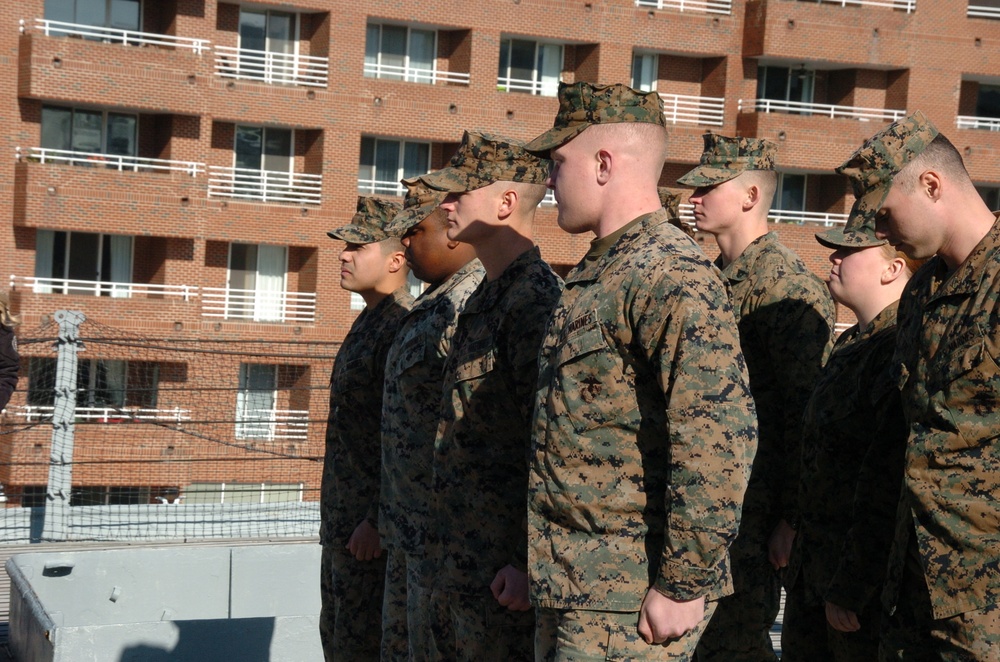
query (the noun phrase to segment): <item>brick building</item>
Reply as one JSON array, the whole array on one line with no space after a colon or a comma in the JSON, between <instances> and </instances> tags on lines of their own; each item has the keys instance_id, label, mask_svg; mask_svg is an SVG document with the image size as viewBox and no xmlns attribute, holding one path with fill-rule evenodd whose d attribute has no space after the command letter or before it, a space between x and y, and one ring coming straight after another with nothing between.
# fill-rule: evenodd
<instances>
[{"instance_id":1,"label":"brick building","mask_svg":"<svg viewBox=\"0 0 1000 662\"><path fill-rule=\"evenodd\" d=\"M777 231L822 276L827 253L812 238L824 224L843 223L852 199L844 181L831 172L870 134L909 111L922 108L964 153L971 174L993 207L1000 207L1000 7L998 0L526 0L406 2L323 0L242 3L211 0L24 0L0 5L0 85L8 108L0 117L0 144L8 157L0 171L3 268L23 332L41 327L57 309L73 309L110 328L178 346L310 346L314 349L280 363L252 361L234 351L225 359L135 357L111 344L90 355L92 373L125 389L140 370L153 371L143 397L112 396L118 411L184 409L192 420L225 420L209 435L236 446L275 443L291 458L321 457L330 357L358 311L358 302L339 288L338 244L325 231L349 221L358 193L398 196L398 179L444 166L465 128L479 128L528 140L552 125L557 81L625 82L661 93L667 109L671 150L662 183L670 187L699 159L704 131L764 137L779 143L780 186L773 214ZM167 486L175 492L224 483L273 484L314 499L319 473L317 462L299 464L293 479L274 480L262 462L204 462L179 474L174 465L88 465L80 484L99 486L112 501L115 486ZM8 437L0 453L0 479L10 492L45 485L47 431L39 427ZM37 390L50 367L40 347L27 349L20 390L8 409L7 426L44 414L47 401ZM561 233L552 204L542 203L536 234L545 258L563 273L585 252L589 239ZM171 430L142 434L150 458L186 452ZM224 384L224 399L184 398L163 386L203 383ZM113 453L99 441L108 429L94 425L88 458L94 461ZM246 402L270 412L261 432ZM715 253L711 238L701 238L707 252Z\"/></svg>"}]
</instances>

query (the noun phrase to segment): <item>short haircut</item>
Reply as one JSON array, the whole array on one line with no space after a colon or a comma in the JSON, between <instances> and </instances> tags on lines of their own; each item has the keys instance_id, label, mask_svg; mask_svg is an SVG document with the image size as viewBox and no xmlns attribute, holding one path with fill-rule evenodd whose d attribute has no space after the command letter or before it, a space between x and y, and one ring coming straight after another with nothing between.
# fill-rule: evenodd
<instances>
[{"instance_id":1,"label":"short haircut","mask_svg":"<svg viewBox=\"0 0 1000 662\"><path fill-rule=\"evenodd\" d=\"M618 122L620 123L597 124L590 127L585 131L598 134L601 138L608 137L616 143L625 143L639 146L660 164L664 163L667 157L667 133L664 127L656 124L641 122Z\"/></svg>"},{"instance_id":2,"label":"short haircut","mask_svg":"<svg viewBox=\"0 0 1000 662\"><path fill-rule=\"evenodd\" d=\"M915 259L908 256L891 245L887 243L878 246L883 257L888 263L897 258L904 260L905 265L905 269L904 273L907 278L911 277L926 261L925 259Z\"/></svg>"},{"instance_id":3,"label":"short haircut","mask_svg":"<svg viewBox=\"0 0 1000 662\"><path fill-rule=\"evenodd\" d=\"M898 184L904 192L909 193L913 191L916 186L919 175L928 170L934 170L939 172L947 178L961 182L972 182L961 156L953 144L942 134L938 134L927 147L900 171L894 178L894 184Z\"/></svg>"},{"instance_id":4,"label":"short haircut","mask_svg":"<svg viewBox=\"0 0 1000 662\"><path fill-rule=\"evenodd\" d=\"M537 206L545 196L548 189L544 185L525 182L497 182L503 185L504 190L512 190L516 191L521 202L522 209L526 211L530 210Z\"/></svg>"},{"instance_id":5,"label":"short haircut","mask_svg":"<svg viewBox=\"0 0 1000 662\"><path fill-rule=\"evenodd\" d=\"M402 252L405 250L400 238L392 236L378 242L382 251L383 255L388 255L395 252Z\"/></svg>"},{"instance_id":6,"label":"short haircut","mask_svg":"<svg viewBox=\"0 0 1000 662\"><path fill-rule=\"evenodd\" d=\"M758 186L761 199L769 210L777 189L778 173L772 170L745 170L740 174L740 178L745 178L746 183Z\"/></svg>"}]
</instances>

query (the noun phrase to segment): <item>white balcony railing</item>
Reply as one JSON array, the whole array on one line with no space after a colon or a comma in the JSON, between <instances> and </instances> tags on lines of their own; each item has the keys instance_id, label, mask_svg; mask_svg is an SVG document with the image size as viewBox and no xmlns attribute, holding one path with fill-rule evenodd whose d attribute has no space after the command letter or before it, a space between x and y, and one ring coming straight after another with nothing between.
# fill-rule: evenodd
<instances>
[{"instance_id":1,"label":"white balcony railing","mask_svg":"<svg viewBox=\"0 0 1000 662\"><path fill-rule=\"evenodd\" d=\"M905 10L908 14L916 10L916 0L808 0L818 3L839 5L843 7L850 6L866 6L883 7L898 10Z\"/></svg>"},{"instance_id":2,"label":"white balcony railing","mask_svg":"<svg viewBox=\"0 0 1000 662\"><path fill-rule=\"evenodd\" d=\"M732 8L732 0L635 0L636 7L652 7L658 9L674 9L684 12L692 12L722 14L731 14Z\"/></svg>"},{"instance_id":3,"label":"white balcony railing","mask_svg":"<svg viewBox=\"0 0 1000 662\"><path fill-rule=\"evenodd\" d=\"M206 171L204 163L159 159L94 152L85 152L37 147L31 147L25 152L19 147L15 147L15 158L19 161L26 160L30 162L49 163L61 163L84 167L98 168L121 171L143 172L152 171L164 172L175 171L195 176Z\"/></svg>"},{"instance_id":4,"label":"white balcony railing","mask_svg":"<svg viewBox=\"0 0 1000 662\"><path fill-rule=\"evenodd\" d=\"M187 38L167 35L72 23L36 18L34 27L48 36L66 36L110 43L118 43L127 45L158 46L190 50L199 55L209 49L210 41L203 39ZM29 26L23 18L20 22L20 33L28 32Z\"/></svg>"},{"instance_id":5,"label":"white balcony railing","mask_svg":"<svg viewBox=\"0 0 1000 662\"><path fill-rule=\"evenodd\" d=\"M543 198L540 203L542 205L556 206L557 202L553 190L549 189L546 192Z\"/></svg>"},{"instance_id":6,"label":"white balcony railing","mask_svg":"<svg viewBox=\"0 0 1000 662\"><path fill-rule=\"evenodd\" d=\"M789 113L809 116L853 119L861 121L879 121L892 122L903 118L906 114L906 110L872 108L811 103L766 99L755 99L747 100L739 99L738 104L739 112Z\"/></svg>"},{"instance_id":7,"label":"white balcony railing","mask_svg":"<svg viewBox=\"0 0 1000 662\"><path fill-rule=\"evenodd\" d=\"M308 436L309 414L308 410L290 410L252 409L240 412L239 419L236 424L236 437L242 439L250 439L271 441L294 440L306 440Z\"/></svg>"},{"instance_id":8,"label":"white balcony railing","mask_svg":"<svg viewBox=\"0 0 1000 662\"><path fill-rule=\"evenodd\" d=\"M269 83L284 83L303 86L326 87L328 79L329 58L321 57L237 48L217 45L214 49L216 53L215 64L215 73L220 77L263 81Z\"/></svg>"},{"instance_id":9,"label":"white balcony railing","mask_svg":"<svg viewBox=\"0 0 1000 662\"><path fill-rule=\"evenodd\" d=\"M80 421L103 423L136 422L170 422L179 423L191 420L191 410L178 408L164 409L109 406L111 407L76 407L75 412L75 418ZM52 418L54 406L24 405L7 407L7 415L23 419L29 423L48 420Z\"/></svg>"},{"instance_id":10,"label":"white balcony railing","mask_svg":"<svg viewBox=\"0 0 1000 662\"><path fill-rule=\"evenodd\" d=\"M465 73L434 70L366 62L364 66L364 76L370 77L411 82L434 84L441 82L468 85L470 80L470 73Z\"/></svg>"},{"instance_id":11,"label":"white balcony railing","mask_svg":"<svg viewBox=\"0 0 1000 662\"><path fill-rule=\"evenodd\" d=\"M316 294L312 293L276 291L248 290L202 287L201 291L202 317L257 321L262 322L298 322L311 323L315 320L316 308Z\"/></svg>"},{"instance_id":12,"label":"white balcony railing","mask_svg":"<svg viewBox=\"0 0 1000 662\"><path fill-rule=\"evenodd\" d=\"M974 5L970 4L967 8L967 16L970 17L996 19L1000 19L1000 7L996 6L990 6Z\"/></svg>"},{"instance_id":13,"label":"white balcony railing","mask_svg":"<svg viewBox=\"0 0 1000 662\"><path fill-rule=\"evenodd\" d=\"M497 78L497 90L503 92L526 92L534 95L549 96L556 96L558 92L558 82L549 80L543 81L505 77L502 76Z\"/></svg>"},{"instance_id":14,"label":"white balcony railing","mask_svg":"<svg viewBox=\"0 0 1000 662\"><path fill-rule=\"evenodd\" d=\"M994 131L1000 131L1000 118L983 117L973 116L966 116L960 115L956 117L956 124L958 129L974 129Z\"/></svg>"},{"instance_id":15,"label":"white balcony railing","mask_svg":"<svg viewBox=\"0 0 1000 662\"><path fill-rule=\"evenodd\" d=\"M847 222L848 214L779 210L769 210L768 219L773 222L794 223L800 224L805 223L812 223L821 224L825 226L842 225ZM684 203L679 206L679 216L682 220L690 223L694 223L693 205L689 203Z\"/></svg>"},{"instance_id":16,"label":"white balcony railing","mask_svg":"<svg viewBox=\"0 0 1000 662\"><path fill-rule=\"evenodd\" d=\"M676 124L681 123L714 126L723 126L724 98L692 96L659 93L664 103L664 115L667 122Z\"/></svg>"},{"instance_id":17,"label":"white balcony railing","mask_svg":"<svg viewBox=\"0 0 1000 662\"><path fill-rule=\"evenodd\" d=\"M15 290L19 285L26 288L37 294L46 294L51 293L90 296L104 296L114 298L129 298L140 296L174 297L189 301L197 296L197 286L127 283L50 278L30 277L11 275L9 285L11 290Z\"/></svg>"},{"instance_id":18,"label":"white balcony railing","mask_svg":"<svg viewBox=\"0 0 1000 662\"><path fill-rule=\"evenodd\" d=\"M269 202L282 202L298 204L319 204L321 200L322 186L322 175L318 174L283 172L241 168L209 166L208 197L236 198Z\"/></svg>"},{"instance_id":19,"label":"white balcony railing","mask_svg":"<svg viewBox=\"0 0 1000 662\"><path fill-rule=\"evenodd\" d=\"M405 187L397 181L392 181L368 179L358 178L358 192L362 194L373 195L398 196L405 196L407 191Z\"/></svg>"}]
</instances>

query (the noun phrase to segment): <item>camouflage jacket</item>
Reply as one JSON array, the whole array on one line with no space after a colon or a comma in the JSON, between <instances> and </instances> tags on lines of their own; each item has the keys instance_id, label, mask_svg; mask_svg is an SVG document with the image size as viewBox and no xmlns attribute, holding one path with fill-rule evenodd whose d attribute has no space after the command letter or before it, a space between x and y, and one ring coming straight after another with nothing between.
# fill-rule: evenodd
<instances>
[{"instance_id":1,"label":"camouflage jacket","mask_svg":"<svg viewBox=\"0 0 1000 662\"><path fill-rule=\"evenodd\" d=\"M450 349L458 317L468 297L485 276L479 260L473 260L447 280L421 296L403 320L387 358L382 411L382 464L379 527L384 545L397 546L411 555L423 552L429 513L433 448L440 417L444 363Z\"/></svg>"},{"instance_id":2,"label":"camouflage jacket","mask_svg":"<svg viewBox=\"0 0 1000 662\"><path fill-rule=\"evenodd\" d=\"M431 555L436 565L435 587L445 591L489 596L489 586L498 570L510 563L524 570L526 553L525 509L527 470L539 346L549 317L561 290L561 280L541 258L537 246L521 255L495 280L482 282L468 300L459 318L451 350L445 366L444 395L433 460L434 522L436 537Z\"/></svg>"},{"instance_id":3,"label":"camouflage jacket","mask_svg":"<svg viewBox=\"0 0 1000 662\"><path fill-rule=\"evenodd\" d=\"M533 603L542 607L636 612L651 585L674 599L716 598L732 591L727 549L737 532L742 499L758 438L754 410L732 310L722 278L694 242L668 223L665 210L636 218L598 260L584 259L568 276L565 291L550 322L539 359L539 384L529 488L529 566Z\"/></svg>"},{"instance_id":4,"label":"camouflage jacket","mask_svg":"<svg viewBox=\"0 0 1000 662\"><path fill-rule=\"evenodd\" d=\"M911 280L900 302L896 360L901 365L900 385L909 434L905 457L903 494L883 601L890 610L894 607L909 538L914 535L929 592L934 618L940 619L1000 602L1000 363L1000 221L952 274L940 257L931 258Z\"/></svg>"},{"instance_id":5,"label":"camouflage jacket","mask_svg":"<svg viewBox=\"0 0 1000 662\"><path fill-rule=\"evenodd\" d=\"M773 526L781 517L794 525L798 521L797 502L803 412L824 361L832 348L835 308L825 284L810 271L794 253L779 243L776 233L770 232L751 243L738 258L722 270L730 285L734 310L738 321L740 341L750 377L750 387L756 406L760 436L758 449L744 506L744 513L753 513Z\"/></svg>"},{"instance_id":6,"label":"camouflage jacket","mask_svg":"<svg viewBox=\"0 0 1000 662\"><path fill-rule=\"evenodd\" d=\"M800 495L800 525L786 580L805 582L806 593L815 605L826 600L860 614L878 595L883 584L902 477L902 464L907 430L891 364L896 342L896 302L881 312L863 331L857 325L841 334L812 392L804 417Z\"/></svg>"},{"instance_id":7,"label":"camouflage jacket","mask_svg":"<svg viewBox=\"0 0 1000 662\"><path fill-rule=\"evenodd\" d=\"M376 525L380 475L380 421L386 356L400 322L413 303L413 298L404 286L387 296L372 309L365 308L356 319L338 352L331 377L330 407L326 433L326 447L321 487L321 509L320 542L324 544L345 544L357 525L366 518Z\"/></svg>"}]
</instances>

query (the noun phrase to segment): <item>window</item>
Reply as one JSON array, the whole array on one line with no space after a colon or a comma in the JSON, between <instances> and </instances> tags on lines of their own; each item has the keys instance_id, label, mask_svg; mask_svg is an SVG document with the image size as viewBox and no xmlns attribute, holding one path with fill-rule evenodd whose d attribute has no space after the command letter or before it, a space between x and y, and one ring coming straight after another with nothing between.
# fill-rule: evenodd
<instances>
[{"instance_id":1,"label":"window","mask_svg":"<svg viewBox=\"0 0 1000 662\"><path fill-rule=\"evenodd\" d=\"M638 90L648 92L656 90L656 86L658 73L658 56L655 54L644 54L636 53L633 55L632 74L632 88Z\"/></svg>"},{"instance_id":2,"label":"window","mask_svg":"<svg viewBox=\"0 0 1000 662\"><path fill-rule=\"evenodd\" d=\"M141 9L140 0L45 0L44 15L47 20L90 26L138 31L140 29Z\"/></svg>"},{"instance_id":3,"label":"window","mask_svg":"<svg viewBox=\"0 0 1000 662\"><path fill-rule=\"evenodd\" d=\"M775 210L804 212L805 208L807 175L799 174L779 173L777 187L772 207Z\"/></svg>"},{"instance_id":4,"label":"window","mask_svg":"<svg viewBox=\"0 0 1000 662\"><path fill-rule=\"evenodd\" d=\"M430 169L430 143L415 142L367 137L362 137L358 189L360 193L391 195L402 195L404 191L399 183L401 179L413 177L427 173Z\"/></svg>"},{"instance_id":5,"label":"window","mask_svg":"<svg viewBox=\"0 0 1000 662\"><path fill-rule=\"evenodd\" d=\"M157 403L159 372L159 366L155 363L100 359L80 359L77 366L77 408L121 408L126 407L155 408ZM29 383L26 404L38 407L53 407L56 382L57 360L53 358L30 357L28 364Z\"/></svg>"},{"instance_id":6,"label":"window","mask_svg":"<svg viewBox=\"0 0 1000 662\"><path fill-rule=\"evenodd\" d=\"M133 237L120 235L58 231L39 229L36 235L35 293L77 294L126 298L131 295L130 284L133 264Z\"/></svg>"},{"instance_id":7,"label":"window","mask_svg":"<svg viewBox=\"0 0 1000 662\"><path fill-rule=\"evenodd\" d=\"M976 186L976 188L986 205L992 210L1000 210L1000 187L982 186Z\"/></svg>"},{"instance_id":8,"label":"window","mask_svg":"<svg viewBox=\"0 0 1000 662\"><path fill-rule=\"evenodd\" d=\"M48 106L43 106L41 120L41 146L46 149L70 151L98 155L137 156L137 115L95 110L87 110Z\"/></svg>"},{"instance_id":9,"label":"window","mask_svg":"<svg viewBox=\"0 0 1000 662\"><path fill-rule=\"evenodd\" d=\"M539 42L528 40L508 38L501 41L498 74L498 89L502 91L521 92L554 97L557 93L563 61L563 49L561 44Z\"/></svg>"},{"instance_id":10,"label":"window","mask_svg":"<svg viewBox=\"0 0 1000 662\"><path fill-rule=\"evenodd\" d=\"M368 24L366 34L364 76L369 77L430 83L434 83L436 46L436 31L412 28L405 26Z\"/></svg>"},{"instance_id":11,"label":"window","mask_svg":"<svg viewBox=\"0 0 1000 662\"><path fill-rule=\"evenodd\" d=\"M282 321L284 317L284 304L287 263L287 248L282 246L242 244L235 243L230 245L225 317L229 318L252 319L256 321Z\"/></svg>"},{"instance_id":12,"label":"window","mask_svg":"<svg viewBox=\"0 0 1000 662\"><path fill-rule=\"evenodd\" d=\"M980 84L978 90L975 115L978 117L1000 118L1000 85L990 85Z\"/></svg>"},{"instance_id":13,"label":"window","mask_svg":"<svg viewBox=\"0 0 1000 662\"><path fill-rule=\"evenodd\" d=\"M46 503L47 490L45 485L25 485L22 489L21 502L21 506L26 508L35 507L44 507Z\"/></svg>"},{"instance_id":14,"label":"window","mask_svg":"<svg viewBox=\"0 0 1000 662\"><path fill-rule=\"evenodd\" d=\"M295 68L294 57L297 47L297 27L296 14L285 12L241 8L239 30L239 60L237 65L242 75L248 78L280 82L289 82L295 79Z\"/></svg>"},{"instance_id":15,"label":"window","mask_svg":"<svg viewBox=\"0 0 1000 662\"><path fill-rule=\"evenodd\" d=\"M235 129L234 168L234 192L236 196L257 199L271 195L277 195L292 188L292 181L294 133L292 129L237 125Z\"/></svg>"},{"instance_id":16,"label":"window","mask_svg":"<svg viewBox=\"0 0 1000 662\"><path fill-rule=\"evenodd\" d=\"M237 394L236 439L273 439L275 431L275 409L277 385L277 366L257 364L241 364L239 372L239 388Z\"/></svg>"},{"instance_id":17,"label":"window","mask_svg":"<svg viewBox=\"0 0 1000 662\"><path fill-rule=\"evenodd\" d=\"M786 104L775 104L775 110L786 112L800 112L800 104L812 104L815 78L815 72L801 67L794 69L787 67L765 66L758 66L758 75L757 98L790 103Z\"/></svg>"},{"instance_id":18,"label":"window","mask_svg":"<svg viewBox=\"0 0 1000 662\"><path fill-rule=\"evenodd\" d=\"M286 484L278 484L256 483L247 484L233 483L192 483L184 492L184 502L188 504L206 504L229 503L258 504L282 502L302 502L303 483Z\"/></svg>"}]
</instances>

